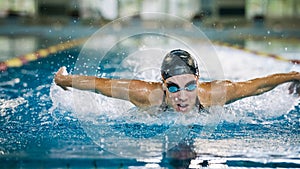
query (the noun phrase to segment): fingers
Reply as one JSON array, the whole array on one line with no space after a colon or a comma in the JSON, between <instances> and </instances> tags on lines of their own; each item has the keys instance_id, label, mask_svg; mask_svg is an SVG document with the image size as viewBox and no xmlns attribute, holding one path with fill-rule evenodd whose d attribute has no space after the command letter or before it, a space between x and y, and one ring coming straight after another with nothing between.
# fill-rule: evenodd
<instances>
[{"instance_id":1,"label":"fingers","mask_svg":"<svg viewBox=\"0 0 300 169\"><path fill-rule=\"evenodd\" d=\"M300 72L298 72L294 71L294 72L296 76L295 78L299 81L297 82L300 83Z\"/></svg>"},{"instance_id":2,"label":"fingers","mask_svg":"<svg viewBox=\"0 0 300 169\"><path fill-rule=\"evenodd\" d=\"M300 82L299 82L295 85L295 90L297 95L298 94L299 97L300 95Z\"/></svg>"},{"instance_id":3,"label":"fingers","mask_svg":"<svg viewBox=\"0 0 300 169\"><path fill-rule=\"evenodd\" d=\"M66 90L68 90L64 83L65 79L65 76L68 75L67 70L66 72L66 67L64 66L60 68L59 69L56 73L54 78L54 82L63 89Z\"/></svg>"},{"instance_id":4,"label":"fingers","mask_svg":"<svg viewBox=\"0 0 300 169\"><path fill-rule=\"evenodd\" d=\"M300 81L296 81L292 82L293 83L289 86L288 91L289 89L289 94L293 94L294 93L298 95L299 97L300 95Z\"/></svg>"},{"instance_id":5,"label":"fingers","mask_svg":"<svg viewBox=\"0 0 300 169\"><path fill-rule=\"evenodd\" d=\"M289 90L289 94L293 94L295 85L295 82L292 82L289 87L288 90Z\"/></svg>"},{"instance_id":6,"label":"fingers","mask_svg":"<svg viewBox=\"0 0 300 169\"><path fill-rule=\"evenodd\" d=\"M59 75L66 75L67 73L66 68L67 67L64 66L60 67L56 74Z\"/></svg>"}]
</instances>

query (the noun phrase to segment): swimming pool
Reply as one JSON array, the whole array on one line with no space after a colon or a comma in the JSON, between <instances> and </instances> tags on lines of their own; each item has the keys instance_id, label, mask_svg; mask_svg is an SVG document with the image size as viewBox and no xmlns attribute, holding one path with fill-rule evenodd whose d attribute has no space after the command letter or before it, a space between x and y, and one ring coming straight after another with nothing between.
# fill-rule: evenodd
<instances>
[{"instance_id":1,"label":"swimming pool","mask_svg":"<svg viewBox=\"0 0 300 169\"><path fill-rule=\"evenodd\" d=\"M1 97L0 104L1 108L0 157L1 168L181 168L190 168L209 167L213 168L228 167L265 167L300 168L300 156L299 119L300 105L298 97L287 94L287 84L283 85L268 93L235 102L222 108L218 107L213 108L212 114L190 114L184 115L172 112L150 115L145 112L138 112L131 104L92 93L75 90L65 91L56 86L53 82L54 73L62 66L66 66L71 73L91 74L103 77L121 78L139 78L156 81L160 79L157 74L160 59L168 49L190 46L194 48L206 46L202 42L193 38L180 37L181 41L170 36L148 33L124 38L114 35L101 36L101 40L116 45L110 46L102 46L95 54L109 52L96 63L87 56L94 55L94 49L87 45L75 47L53 53L44 58L36 60L17 68L10 68L1 73L0 92ZM207 46L214 49L218 60L215 64L221 67L223 78L233 80L244 80L273 73L299 70L299 66L222 46ZM207 68L202 70L202 80L211 80ZM93 38L87 43L94 44L102 43Z\"/></svg>"}]
</instances>

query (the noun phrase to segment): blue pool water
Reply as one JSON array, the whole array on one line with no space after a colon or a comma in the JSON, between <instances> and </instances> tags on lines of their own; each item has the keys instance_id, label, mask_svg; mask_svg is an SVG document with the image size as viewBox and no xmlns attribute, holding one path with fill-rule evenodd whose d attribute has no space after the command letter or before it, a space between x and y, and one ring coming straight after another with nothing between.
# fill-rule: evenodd
<instances>
[{"instance_id":1,"label":"blue pool water","mask_svg":"<svg viewBox=\"0 0 300 169\"><path fill-rule=\"evenodd\" d=\"M272 91L262 95L244 99L222 107L212 107L209 113L196 113L182 114L174 112L167 112L160 114L151 109L140 111L129 102L110 98L90 92L71 89L64 91L53 83L54 73L62 66L66 66L69 73L91 75L108 78L116 78L139 79L153 81L160 81L159 68L162 58L167 51L176 48L184 48L201 57L196 58L200 64L201 81L205 81L217 79L227 79L235 81L245 80L273 73L294 71L300 71L299 66L284 62L262 57L227 47L207 45L201 33L189 32L190 24L173 24L174 32L169 32L166 26L154 30L148 29L138 30L134 27L127 32L121 31L122 22L111 25L103 28L99 33L94 35L84 46L73 48L52 54L45 58L31 62L18 68L10 68L0 74L0 144L0 160L1 168L193 168L208 167L212 168L229 167L263 167L300 168L300 134L299 125L300 103L298 97L287 93L288 84L281 85Z\"/></svg>"},{"instance_id":2,"label":"blue pool water","mask_svg":"<svg viewBox=\"0 0 300 169\"><path fill-rule=\"evenodd\" d=\"M218 167L271 167L300 168L300 159L299 116L300 108L297 97L288 95L284 85L267 94L237 102L215 111L223 114L212 115L198 114L180 115L170 112L163 115L156 115L150 116L140 111L139 115L132 105L87 92L77 91L78 90L64 91L53 83L53 77L58 68L67 65L69 71L73 70L77 58L80 54L80 48L73 48L30 63L19 68L11 68L1 74L1 101L0 160L1 168L128 168L132 167L141 168L176 168L183 167L198 168L202 166ZM235 80L243 80L257 75L279 70L289 70L293 65L255 56L238 51L221 47L216 47L223 65L225 77ZM236 66L237 71L232 69L230 60L235 60L242 57L245 63L256 60L257 64L248 70L243 69ZM82 110L69 103L74 94L82 97ZM260 65L261 60L269 62L278 66L276 70ZM109 69L102 69L108 78L115 69L112 65ZM121 107L131 109L131 111L120 110L119 103ZM87 104L96 100L97 105ZM241 76L244 72L248 73L247 77ZM228 58L228 54L233 58Z\"/></svg>"}]
</instances>

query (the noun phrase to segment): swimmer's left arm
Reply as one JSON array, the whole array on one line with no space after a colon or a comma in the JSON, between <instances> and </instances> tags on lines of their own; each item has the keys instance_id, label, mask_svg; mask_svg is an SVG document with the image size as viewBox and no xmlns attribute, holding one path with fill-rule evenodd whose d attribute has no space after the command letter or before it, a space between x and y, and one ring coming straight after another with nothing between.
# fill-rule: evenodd
<instances>
[{"instance_id":1,"label":"swimmer's left arm","mask_svg":"<svg viewBox=\"0 0 300 169\"><path fill-rule=\"evenodd\" d=\"M226 93L225 104L230 103L243 98L256 95L259 95L273 89L279 85L289 82L293 82L289 89L291 94L295 91L294 90L299 94L300 94L300 73L298 72L291 72L289 73L282 73L270 75L265 77L252 79L244 82L232 82L226 81L228 82L224 83L226 89Z\"/></svg>"}]
</instances>

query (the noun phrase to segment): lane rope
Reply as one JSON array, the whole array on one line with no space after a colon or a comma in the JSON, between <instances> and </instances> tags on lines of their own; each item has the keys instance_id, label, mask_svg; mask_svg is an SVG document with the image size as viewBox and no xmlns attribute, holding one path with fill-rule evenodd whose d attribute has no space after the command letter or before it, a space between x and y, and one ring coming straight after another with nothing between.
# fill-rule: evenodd
<instances>
[{"instance_id":1,"label":"lane rope","mask_svg":"<svg viewBox=\"0 0 300 169\"><path fill-rule=\"evenodd\" d=\"M289 63L300 65L300 60L296 59L288 59L282 56L274 54L267 53L254 50L251 50L238 45L235 45L223 42L217 41L215 41L212 43L220 46L223 46L235 49L241 50L246 52L249 53L264 57L268 57L274 59L286 62L291 62Z\"/></svg>"},{"instance_id":2,"label":"lane rope","mask_svg":"<svg viewBox=\"0 0 300 169\"><path fill-rule=\"evenodd\" d=\"M77 39L69 41L55 45L49 47L44 49L40 49L32 53L27 54L0 62L0 72L4 72L5 71L9 68L16 67L20 67L30 62L37 60L41 58L45 58L49 56L51 54L78 46L83 44L88 39L86 38L79 38L81 39Z\"/></svg>"},{"instance_id":3,"label":"lane rope","mask_svg":"<svg viewBox=\"0 0 300 169\"><path fill-rule=\"evenodd\" d=\"M0 70L1 72L5 71L9 68L15 67L19 67L23 66L23 65L41 58L45 58L49 56L50 54L57 53L57 52L72 48L76 46L82 45L88 38L80 38L82 39L77 39L70 41L69 41L55 45L49 47L44 49L40 49L35 52L27 54L17 57L4 61L0 62ZM240 50L260 56L273 58L274 59L282 61L289 62L293 64L299 64L300 66L300 60L296 59L288 59L284 57L274 54L266 53L258 51L247 49L243 47L238 45L233 45L228 43L217 41L212 42L217 45L224 46Z\"/></svg>"}]
</instances>

